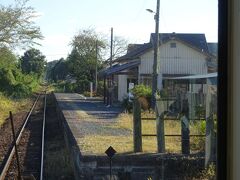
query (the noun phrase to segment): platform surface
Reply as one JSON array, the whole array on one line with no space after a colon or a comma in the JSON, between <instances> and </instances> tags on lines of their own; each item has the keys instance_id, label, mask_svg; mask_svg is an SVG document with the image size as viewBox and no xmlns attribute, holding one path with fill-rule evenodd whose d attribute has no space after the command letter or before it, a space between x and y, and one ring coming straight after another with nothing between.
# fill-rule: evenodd
<instances>
[{"instance_id":1,"label":"platform surface","mask_svg":"<svg viewBox=\"0 0 240 180\"><path fill-rule=\"evenodd\" d=\"M118 117L122 111L122 107L106 107L101 99L97 98L86 98L80 94L72 93L55 93L56 100L60 109L63 113L65 119L78 145L82 155L98 154L100 150L103 155L108 145L106 142L102 142L107 140L106 137L116 137L123 136L123 140L125 136L132 137L132 132L126 129L122 128L116 128L115 125L118 121ZM94 152L94 147L96 147L98 152ZM98 138L98 142L94 141ZM101 136L103 137L101 142ZM101 143L104 144L101 147Z\"/></svg>"}]
</instances>

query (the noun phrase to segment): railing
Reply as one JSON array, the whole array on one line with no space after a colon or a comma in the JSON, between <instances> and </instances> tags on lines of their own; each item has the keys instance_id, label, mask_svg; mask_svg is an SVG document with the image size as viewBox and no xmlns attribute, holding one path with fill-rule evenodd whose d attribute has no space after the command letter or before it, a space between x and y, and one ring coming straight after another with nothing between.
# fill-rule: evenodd
<instances>
[{"instance_id":1,"label":"railing","mask_svg":"<svg viewBox=\"0 0 240 180\"><path fill-rule=\"evenodd\" d=\"M147 137L157 137L157 151L160 153L165 153L165 137L181 137L181 150L182 154L190 154L190 138L205 138L205 155L208 159L208 161L212 161L215 154L216 144L216 134L214 131L214 119L213 117L216 112L215 108L216 104L215 100L216 100L215 96L208 94L203 96L199 98L204 104L204 113L200 115L196 115L194 103L189 101L198 99L192 97L197 95L195 94L184 94L175 99L169 98L159 99L156 104L156 110L155 117L142 117L141 112L141 108L137 99L134 100L134 109L133 113L134 121L134 152L142 152L142 138ZM165 133L165 121L175 121L181 124L181 133ZM205 121L206 127L204 133L190 133L190 127L192 121L198 121L202 122ZM156 133L142 133L142 127L146 121L155 122L156 128ZM170 107L175 103L177 111L173 113L171 112ZM176 114L173 116L168 116L172 114Z\"/></svg>"}]
</instances>

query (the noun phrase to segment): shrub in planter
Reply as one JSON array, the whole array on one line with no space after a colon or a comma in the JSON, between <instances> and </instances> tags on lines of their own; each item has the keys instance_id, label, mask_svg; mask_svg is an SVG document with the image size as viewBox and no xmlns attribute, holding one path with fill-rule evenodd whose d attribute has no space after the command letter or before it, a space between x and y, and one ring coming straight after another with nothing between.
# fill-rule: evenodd
<instances>
[{"instance_id":1,"label":"shrub in planter","mask_svg":"<svg viewBox=\"0 0 240 180\"><path fill-rule=\"evenodd\" d=\"M138 98L139 101L143 110L149 110L150 108L151 103L151 99L152 89L149 87L142 84L138 85L137 85L130 91L133 93L134 97Z\"/></svg>"}]
</instances>

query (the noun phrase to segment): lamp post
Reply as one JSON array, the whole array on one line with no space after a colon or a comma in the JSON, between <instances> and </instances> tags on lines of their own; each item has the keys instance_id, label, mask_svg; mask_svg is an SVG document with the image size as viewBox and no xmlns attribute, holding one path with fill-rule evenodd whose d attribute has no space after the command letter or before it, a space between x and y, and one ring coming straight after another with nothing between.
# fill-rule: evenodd
<instances>
[{"instance_id":1,"label":"lamp post","mask_svg":"<svg viewBox=\"0 0 240 180\"><path fill-rule=\"evenodd\" d=\"M95 72L95 91L97 94L98 82L98 42L96 39L96 59Z\"/></svg>"},{"instance_id":2,"label":"lamp post","mask_svg":"<svg viewBox=\"0 0 240 180\"><path fill-rule=\"evenodd\" d=\"M151 99L152 97L151 106L153 110L155 108L156 100L156 96L158 84L158 75L160 67L160 62L158 62L158 57L159 39L159 18L160 4L160 0L157 0L157 3L156 12L154 17L155 21L155 37L153 42L154 48L154 54L153 65L152 82L152 94ZM153 13L155 12L150 9L146 9L148 12Z\"/></svg>"},{"instance_id":3,"label":"lamp post","mask_svg":"<svg viewBox=\"0 0 240 180\"><path fill-rule=\"evenodd\" d=\"M155 35L153 39L154 53L153 65L152 84L152 93L151 97L152 97L151 105L152 109L155 109L156 103L157 88L159 87L161 88L162 81L159 73L160 67L160 59L158 62L158 58L159 40L159 18L160 4L160 0L157 0L157 4L155 16ZM165 151L164 129L164 123L163 116L163 112L159 112L164 110L163 108L157 107L160 108L160 111L156 109L157 114L156 128L157 126L157 136L158 152L160 153L164 153ZM148 9L146 10L152 13L154 13L152 10Z\"/></svg>"}]
</instances>

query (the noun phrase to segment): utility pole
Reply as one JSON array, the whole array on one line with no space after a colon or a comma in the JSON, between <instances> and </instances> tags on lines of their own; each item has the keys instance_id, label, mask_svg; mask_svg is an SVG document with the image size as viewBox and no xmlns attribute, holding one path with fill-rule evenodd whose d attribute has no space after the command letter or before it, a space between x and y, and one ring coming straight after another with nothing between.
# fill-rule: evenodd
<instances>
[{"instance_id":1,"label":"utility pole","mask_svg":"<svg viewBox=\"0 0 240 180\"><path fill-rule=\"evenodd\" d=\"M156 100L156 96L158 84L158 75L160 67L160 62L158 62L158 58L159 40L159 18L160 4L160 0L157 0L157 4L155 16L154 15L155 21L155 41L153 41L154 43L154 53L153 66L152 83L152 102L151 106L154 110L155 108Z\"/></svg>"},{"instance_id":2,"label":"utility pole","mask_svg":"<svg viewBox=\"0 0 240 180\"><path fill-rule=\"evenodd\" d=\"M113 28L111 28L111 39L110 52L110 67L112 67L112 61L113 51L112 53L113 49Z\"/></svg>"},{"instance_id":3,"label":"utility pole","mask_svg":"<svg viewBox=\"0 0 240 180\"><path fill-rule=\"evenodd\" d=\"M109 103L107 104L111 106L113 101L113 93L112 95L113 91L113 75L111 75L110 80L108 87L108 93L109 91L108 96L108 97L109 102L108 100ZM113 28L111 28L111 37L110 52L110 68L112 67L113 51Z\"/></svg>"},{"instance_id":4,"label":"utility pole","mask_svg":"<svg viewBox=\"0 0 240 180\"><path fill-rule=\"evenodd\" d=\"M97 94L98 82L98 77L97 73L98 69L98 42L96 39L96 60L95 73L95 91Z\"/></svg>"}]
</instances>

